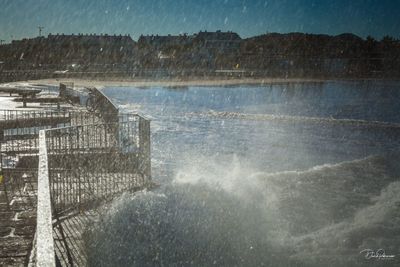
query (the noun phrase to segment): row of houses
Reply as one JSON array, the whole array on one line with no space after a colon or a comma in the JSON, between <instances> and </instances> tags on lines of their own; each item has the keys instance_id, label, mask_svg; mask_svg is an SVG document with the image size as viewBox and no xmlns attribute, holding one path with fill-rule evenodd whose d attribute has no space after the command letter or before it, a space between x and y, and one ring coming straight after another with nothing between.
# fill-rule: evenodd
<instances>
[{"instance_id":1,"label":"row of houses","mask_svg":"<svg viewBox=\"0 0 400 267\"><path fill-rule=\"evenodd\" d=\"M110 35L80 34L76 35L50 34L46 37L40 37L15 41L0 46L0 69L40 69L81 71L101 71L114 70L129 71L158 69L173 70L197 69L207 72L232 69L279 76L285 75L310 76L322 75L345 76L357 76L384 73L389 73L396 76L400 69L400 42L390 37L386 37L380 41L370 38L364 39L352 34L343 34L335 36L298 33L281 34L273 33L243 39L237 33L229 31L225 32L221 31L210 32L201 31L195 34L165 35L141 35L136 42L128 35Z\"/></svg>"},{"instance_id":2,"label":"row of houses","mask_svg":"<svg viewBox=\"0 0 400 267\"><path fill-rule=\"evenodd\" d=\"M141 35L138 40L138 44L143 47L143 46L147 46L156 48L161 49L166 48L170 46L187 46L189 45L196 46L196 45L211 49L220 49L224 50L237 49L240 47L241 37L236 33L230 31L226 32L218 31L214 32L200 31L201 32L191 35L184 34L176 35L169 35L165 36L153 35L146 35L148 36Z\"/></svg>"}]
</instances>

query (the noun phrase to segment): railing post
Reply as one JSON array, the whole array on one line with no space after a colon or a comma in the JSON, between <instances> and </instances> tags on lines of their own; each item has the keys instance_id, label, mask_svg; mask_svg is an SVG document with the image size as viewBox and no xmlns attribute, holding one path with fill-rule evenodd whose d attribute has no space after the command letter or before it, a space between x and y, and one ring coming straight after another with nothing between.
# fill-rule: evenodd
<instances>
[{"instance_id":1,"label":"railing post","mask_svg":"<svg viewBox=\"0 0 400 267\"><path fill-rule=\"evenodd\" d=\"M150 179L151 181L151 155L150 134L150 121L140 116L139 119L139 153L140 153L139 157L140 161L139 165L143 166L143 170L144 180L145 178L148 183Z\"/></svg>"},{"instance_id":2,"label":"railing post","mask_svg":"<svg viewBox=\"0 0 400 267\"><path fill-rule=\"evenodd\" d=\"M55 267L55 256L52 221L52 208L50 196L50 187L48 163L48 159L46 143L46 134L44 129L39 132L39 154L38 187L37 215L36 254L36 266L45 267Z\"/></svg>"}]
</instances>

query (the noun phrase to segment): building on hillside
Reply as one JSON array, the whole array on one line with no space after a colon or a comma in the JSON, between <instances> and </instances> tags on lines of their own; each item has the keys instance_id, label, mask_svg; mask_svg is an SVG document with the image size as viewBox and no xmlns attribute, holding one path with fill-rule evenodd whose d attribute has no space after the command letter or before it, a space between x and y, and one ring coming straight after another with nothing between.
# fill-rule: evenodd
<instances>
[{"instance_id":1,"label":"building on hillside","mask_svg":"<svg viewBox=\"0 0 400 267\"><path fill-rule=\"evenodd\" d=\"M140 46L150 46L158 50L173 46L182 46L187 45L192 43L193 36L185 34L181 35L169 35L165 36L155 35L141 35L138 40L139 47Z\"/></svg>"},{"instance_id":2,"label":"building on hillside","mask_svg":"<svg viewBox=\"0 0 400 267\"><path fill-rule=\"evenodd\" d=\"M223 32L219 30L215 32L200 31L198 34L195 34L194 41L195 43L199 44L207 49L216 50L221 53L227 53L238 52L240 48L241 38L238 34L230 31L226 32Z\"/></svg>"}]
</instances>

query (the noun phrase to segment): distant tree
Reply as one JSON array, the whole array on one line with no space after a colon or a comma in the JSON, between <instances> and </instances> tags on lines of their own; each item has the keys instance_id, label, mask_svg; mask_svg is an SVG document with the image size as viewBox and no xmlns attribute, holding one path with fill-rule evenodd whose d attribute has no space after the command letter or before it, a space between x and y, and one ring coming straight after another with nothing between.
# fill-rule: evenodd
<instances>
[{"instance_id":1,"label":"distant tree","mask_svg":"<svg viewBox=\"0 0 400 267\"><path fill-rule=\"evenodd\" d=\"M366 40L367 44L376 44L377 40L376 42L376 39L371 36L367 36Z\"/></svg>"},{"instance_id":2,"label":"distant tree","mask_svg":"<svg viewBox=\"0 0 400 267\"><path fill-rule=\"evenodd\" d=\"M366 48L368 53L369 51L369 53L375 50L377 47L378 42L371 36L367 36L366 41Z\"/></svg>"},{"instance_id":3,"label":"distant tree","mask_svg":"<svg viewBox=\"0 0 400 267\"><path fill-rule=\"evenodd\" d=\"M395 48L397 42L396 39L390 36L387 35L383 37L381 41L382 47L384 49L386 49L391 50Z\"/></svg>"},{"instance_id":4,"label":"distant tree","mask_svg":"<svg viewBox=\"0 0 400 267\"><path fill-rule=\"evenodd\" d=\"M395 38L391 37L393 36L386 35L382 38L382 42L387 43L392 43L396 41Z\"/></svg>"}]
</instances>

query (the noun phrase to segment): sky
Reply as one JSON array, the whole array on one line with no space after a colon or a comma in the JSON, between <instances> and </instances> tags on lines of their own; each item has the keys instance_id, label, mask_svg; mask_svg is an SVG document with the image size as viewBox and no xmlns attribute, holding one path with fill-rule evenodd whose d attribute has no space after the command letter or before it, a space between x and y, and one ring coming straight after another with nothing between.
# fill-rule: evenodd
<instances>
[{"instance_id":1,"label":"sky","mask_svg":"<svg viewBox=\"0 0 400 267\"><path fill-rule=\"evenodd\" d=\"M236 32L243 38L270 32L278 32L282 33L293 32L320 33L334 35L348 32L356 34L364 38L369 35L379 39L386 35L390 35L396 38L400 38L400 0L221 0L45 0L0 0L0 39L8 42L13 39L31 38L39 35L38 26L44 26L43 35L61 33L69 34L86 33L130 34L136 41L140 35L155 34L164 35L168 34L193 33L203 30L212 31L219 30Z\"/></svg>"}]
</instances>

